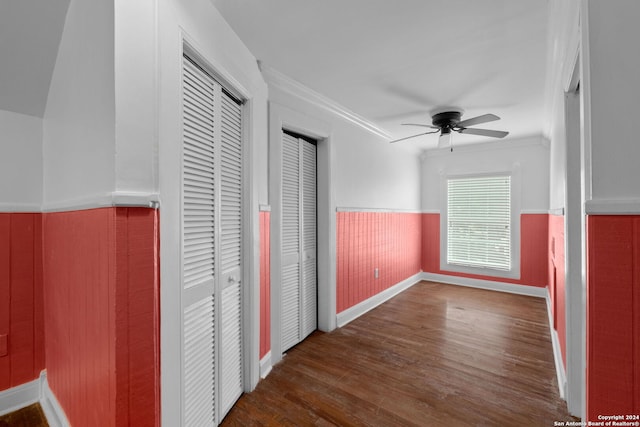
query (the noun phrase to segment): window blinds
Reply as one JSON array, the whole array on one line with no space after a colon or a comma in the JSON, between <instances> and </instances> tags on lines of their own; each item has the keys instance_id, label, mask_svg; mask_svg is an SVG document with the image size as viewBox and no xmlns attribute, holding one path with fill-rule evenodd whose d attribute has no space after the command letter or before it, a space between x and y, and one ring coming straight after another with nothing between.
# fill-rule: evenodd
<instances>
[{"instance_id":1,"label":"window blinds","mask_svg":"<svg viewBox=\"0 0 640 427\"><path fill-rule=\"evenodd\" d=\"M487 176L481 177L447 179L447 263L471 267L487 268L507 271L511 269L511 176Z\"/></svg>"}]
</instances>

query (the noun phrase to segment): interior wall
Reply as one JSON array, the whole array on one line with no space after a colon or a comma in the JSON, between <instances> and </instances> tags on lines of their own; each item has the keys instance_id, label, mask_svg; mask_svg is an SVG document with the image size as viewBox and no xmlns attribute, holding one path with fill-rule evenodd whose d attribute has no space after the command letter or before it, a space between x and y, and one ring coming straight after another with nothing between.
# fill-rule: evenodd
<instances>
[{"instance_id":1,"label":"interior wall","mask_svg":"<svg viewBox=\"0 0 640 427\"><path fill-rule=\"evenodd\" d=\"M45 368L42 257L42 230L41 215L37 213L0 213L0 391L21 385L38 378L41 370Z\"/></svg>"},{"instance_id":2,"label":"interior wall","mask_svg":"<svg viewBox=\"0 0 640 427\"><path fill-rule=\"evenodd\" d=\"M140 0L134 1L116 0L112 2L114 10L114 56L113 60L115 89L114 99L115 111L115 191L127 193L156 193L158 189L157 94L157 0Z\"/></svg>"},{"instance_id":3,"label":"interior wall","mask_svg":"<svg viewBox=\"0 0 640 427\"><path fill-rule=\"evenodd\" d=\"M422 230L421 215L416 213L360 212L337 212L337 256L336 311L340 313L384 291L421 271L421 243Z\"/></svg>"},{"instance_id":4,"label":"interior wall","mask_svg":"<svg viewBox=\"0 0 640 427\"><path fill-rule=\"evenodd\" d=\"M162 425L180 425L182 421L181 372L181 320L180 223L182 112L182 98L181 87L183 40L189 43L224 86L230 86L247 99L244 116L249 156L245 164L248 175L245 218L248 224L244 238L246 245L244 284L248 292L245 320L251 322L244 347L249 354L249 363L245 365L246 387L251 389L259 379L260 242L259 217L259 204L268 205L267 185L267 89L254 57L208 0L157 0L158 101L159 171L158 175L161 204L161 262L162 400Z\"/></svg>"},{"instance_id":5,"label":"interior wall","mask_svg":"<svg viewBox=\"0 0 640 427\"><path fill-rule=\"evenodd\" d=\"M637 255L639 247L640 187L636 184L640 178L637 161L640 156L635 123L639 110L637 100L640 95L640 86L636 83L640 65L639 55L628 55L629 51L637 50L635 42L640 34L636 18L640 12L640 3L630 0L622 0L605 3L587 0L583 12L583 67L586 118L585 129L590 156L591 200L587 200L587 349L587 370L586 410L588 419L594 421L603 413L637 414L640 410L640 337L637 326L640 322L640 302L638 290L639 264Z\"/></svg>"},{"instance_id":6,"label":"interior wall","mask_svg":"<svg viewBox=\"0 0 640 427\"><path fill-rule=\"evenodd\" d=\"M43 182L42 169L42 142L43 126L42 119L36 117L0 110L0 211L28 211L35 212L39 211L41 203Z\"/></svg>"},{"instance_id":7,"label":"interior wall","mask_svg":"<svg viewBox=\"0 0 640 427\"><path fill-rule=\"evenodd\" d=\"M441 213L423 213L422 218L422 268L423 272L452 276L538 287L546 287L548 283L548 214L520 214L520 274L518 278L509 278L486 275L461 273L441 269Z\"/></svg>"},{"instance_id":8,"label":"interior wall","mask_svg":"<svg viewBox=\"0 0 640 427\"><path fill-rule=\"evenodd\" d=\"M115 104L114 81L114 16L113 1L103 0L88 2L72 0L69 6L52 78L44 117L43 138L43 201L45 207L103 196L112 192L115 185Z\"/></svg>"},{"instance_id":9,"label":"interior wall","mask_svg":"<svg viewBox=\"0 0 640 427\"><path fill-rule=\"evenodd\" d=\"M619 0L611 4L589 0L588 5L589 33L588 37L590 61L588 65L590 82L589 88L591 100L590 108L592 195L594 200L640 199L640 186L636 185L640 178L640 170L637 166L637 160L640 156L640 146L637 142L637 128L635 119L638 108L637 100L640 95L640 85L635 84L640 66L640 56L627 54L628 49L635 49L634 41L640 32L633 18L640 14L640 3L632 0Z\"/></svg>"},{"instance_id":10,"label":"interior wall","mask_svg":"<svg viewBox=\"0 0 640 427\"><path fill-rule=\"evenodd\" d=\"M422 181L423 232L422 269L426 272L540 287L545 287L548 283L548 220L547 216L549 195L549 152L547 141L541 137L533 137L522 140L491 142L483 145L455 147L453 152L447 149L428 152L422 159ZM456 175L498 173L511 172L518 176L518 183L514 182L512 189L512 198L519 200L520 212L516 212L519 218L520 245L519 274L518 278L507 278L488 275L467 274L441 270L441 216L446 210L446 202L444 188L447 176Z\"/></svg>"},{"instance_id":11,"label":"interior wall","mask_svg":"<svg viewBox=\"0 0 640 427\"><path fill-rule=\"evenodd\" d=\"M576 174L581 172L573 169L568 170L568 163L579 165L582 161L578 158L568 158L567 141L567 127L566 118L565 93L568 89L577 63L580 46L580 33L579 18L580 0L573 0L562 2L549 2L549 17L550 27L548 43L546 108L548 128L545 133L550 139L550 180L549 203L550 211L549 224L549 293L555 328L567 379L567 392L566 397L569 409L572 414L582 416L582 394L584 369L581 356L583 341L581 336L582 320L576 319L575 310L582 311L582 272L576 263L581 257L580 237L572 235L574 230L578 232L583 226L571 223L581 217L581 212L572 211L576 205L567 206L568 195L567 188L568 182L576 183ZM572 197L581 198L579 192L572 188Z\"/></svg>"},{"instance_id":12,"label":"interior wall","mask_svg":"<svg viewBox=\"0 0 640 427\"><path fill-rule=\"evenodd\" d=\"M47 380L71 425L128 425L155 426L160 424L159 386L158 271L158 243L157 210L143 208L103 208L43 214L42 234L45 245L43 258L45 343Z\"/></svg>"},{"instance_id":13,"label":"interior wall","mask_svg":"<svg viewBox=\"0 0 640 427\"><path fill-rule=\"evenodd\" d=\"M448 175L478 174L506 172L518 168L521 174L521 182L519 193L511 194L520 197L521 212L547 213L549 209L549 154L548 141L541 137L532 137L521 140L511 140L487 143L485 145L456 147L452 153L447 149L429 152L422 160L421 197L423 211L432 212L443 211L446 200L441 200L442 190L442 179Z\"/></svg>"}]
</instances>

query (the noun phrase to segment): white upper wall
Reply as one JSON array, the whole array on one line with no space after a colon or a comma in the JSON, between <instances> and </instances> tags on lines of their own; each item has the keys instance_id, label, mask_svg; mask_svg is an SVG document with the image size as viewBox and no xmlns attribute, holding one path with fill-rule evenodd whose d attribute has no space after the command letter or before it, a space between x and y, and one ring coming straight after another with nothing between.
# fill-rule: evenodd
<instances>
[{"instance_id":1,"label":"white upper wall","mask_svg":"<svg viewBox=\"0 0 640 427\"><path fill-rule=\"evenodd\" d=\"M81 203L87 199L112 193L115 181L115 147L114 54L114 37L113 0L71 0L52 78L44 116L43 141L44 170L43 203L45 208Z\"/></svg>"},{"instance_id":2,"label":"white upper wall","mask_svg":"<svg viewBox=\"0 0 640 427\"><path fill-rule=\"evenodd\" d=\"M114 0L115 45L114 49L115 89L115 191L119 193L139 193L146 194L158 192L157 84L157 17L155 0Z\"/></svg>"},{"instance_id":3,"label":"white upper wall","mask_svg":"<svg viewBox=\"0 0 640 427\"><path fill-rule=\"evenodd\" d=\"M331 181L336 209L375 209L420 211L420 161L416 155L388 142L387 139L329 109L323 107L309 98L291 92L272 84L269 88L269 100L281 106L324 123L330 134L331 152Z\"/></svg>"},{"instance_id":4,"label":"white upper wall","mask_svg":"<svg viewBox=\"0 0 640 427\"><path fill-rule=\"evenodd\" d=\"M42 119L36 117L0 110L0 211L39 211L42 197Z\"/></svg>"},{"instance_id":5,"label":"white upper wall","mask_svg":"<svg viewBox=\"0 0 640 427\"><path fill-rule=\"evenodd\" d=\"M547 73L547 114L549 126L547 131L550 142L550 209L555 211L565 207L566 189L566 138L565 115L565 93L574 68L579 40L578 17L579 1L572 0L561 2L549 2L549 15L550 23L548 68Z\"/></svg>"},{"instance_id":6,"label":"white upper wall","mask_svg":"<svg viewBox=\"0 0 640 427\"><path fill-rule=\"evenodd\" d=\"M521 211L541 213L547 212L549 208L549 149L545 139L538 137L519 140L508 140L474 146L461 146L452 152L447 149L427 152L422 161L422 210L427 211L442 211L446 202L441 196L444 183L443 179L451 175L463 175L514 172L520 175L520 187L519 191Z\"/></svg>"},{"instance_id":7,"label":"white upper wall","mask_svg":"<svg viewBox=\"0 0 640 427\"><path fill-rule=\"evenodd\" d=\"M588 89L590 93L590 109L592 196L593 200L640 200L640 134L637 127L639 113L640 85L637 80L640 69L640 57L637 46L640 33L637 21L640 14L640 2L635 0L597 1L589 0L587 13L588 25Z\"/></svg>"}]
</instances>

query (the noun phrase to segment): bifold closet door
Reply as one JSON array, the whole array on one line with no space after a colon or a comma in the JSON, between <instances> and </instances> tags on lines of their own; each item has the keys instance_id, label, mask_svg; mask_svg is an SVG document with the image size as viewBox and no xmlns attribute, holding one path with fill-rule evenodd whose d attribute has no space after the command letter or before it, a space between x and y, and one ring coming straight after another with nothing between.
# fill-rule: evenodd
<instances>
[{"instance_id":1,"label":"bifold closet door","mask_svg":"<svg viewBox=\"0 0 640 427\"><path fill-rule=\"evenodd\" d=\"M242 253L241 249L242 237L242 137L241 104L223 90L221 108L221 142L220 159L221 167L220 180L221 184L220 219L220 274L222 294L221 302L220 377L221 414L223 418L242 393L243 360L242 345Z\"/></svg>"},{"instance_id":2,"label":"bifold closet door","mask_svg":"<svg viewBox=\"0 0 640 427\"><path fill-rule=\"evenodd\" d=\"M283 132L282 143L282 257L281 344L284 351L300 342L317 328L317 312L316 209L316 147L313 143Z\"/></svg>"},{"instance_id":3,"label":"bifold closet door","mask_svg":"<svg viewBox=\"0 0 640 427\"><path fill-rule=\"evenodd\" d=\"M207 73L186 56L183 60L183 139L182 162L182 301L183 315L182 324L183 346L182 350L183 426L216 425L242 393L242 288L241 264L242 186L241 106Z\"/></svg>"}]
</instances>

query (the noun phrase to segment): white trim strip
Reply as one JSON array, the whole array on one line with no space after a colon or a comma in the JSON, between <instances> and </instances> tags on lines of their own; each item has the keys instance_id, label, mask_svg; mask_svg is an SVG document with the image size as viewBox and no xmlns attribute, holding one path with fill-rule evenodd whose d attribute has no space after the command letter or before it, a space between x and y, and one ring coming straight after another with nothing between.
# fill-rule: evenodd
<instances>
[{"instance_id":1,"label":"white trim strip","mask_svg":"<svg viewBox=\"0 0 640 427\"><path fill-rule=\"evenodd\" d=\"M592 200L586 201L585 205L586 215L640 215L640 199L604 199L600 200Z\"/></svg>"},{"instance_id":2,"label":"white trim strip","mask_svg":"<svg viewBox=\"0 0 640 427\"><path fill-rule=\"evenodd\" d=\"M547 215L549 214L549 210L547 209L522 209L520 212L521 215L534 214L543 214Z\"/></svg>"},{"instance_id":3,"label":"white trim strip","mask_svg":"<svg viewBox=\"0 0 640 427\"><path fill-rule=\"evenodd\" d=\"M499 282L463 277L446 275L433 273L423 272L421 275L421 280L430 281L447 284L471 287L482 289L509 293L540 298L545 298L546 292L546 288L508 283Z\"/></svg>"},{"instance_id":4,"label":"white trim strip","mask_svg":"<svg viewBox=\"0 0 640 427\"><path fill-rule=\"evenodd\" d=\"M563 216L565 215L565 211L564 206L563 208L551 209L547 212L551 215L558 216Z\"/></svg>"},{"instance_id":5,"label":"white trim strip","mask_svg":"<svg viewBox=\"0 0 640 427\"><path fill-rule=\"evenodd\" d=\"M63 409L51 389L50 389L46 375L46 370L41 372L40 381L41 388L40 391L40 404L47 419L48 424L52 427L70 427L70 424Z\"/></svg>"},{"instance_id":6,"label":"white trim strip","mask_svg":"<svg viewBox=\"0 0 640 427\"><path fill-rule=\"evenodd\" d=\"M42 370L40 374L39 378L16 387L0 392L0 416L23 408L38 402L41 406L50 427L69 427L70 424L62 408L48 385L46 370Z\"/></svg>"},{"instance_id":7,"label":"white trim strip","mask_svg":"<svg viewBox=\"0 0 640 427\"><path fill-rule=\"evenodd\" d=\"M553 351L556 372L559 392L561 398L566 400L567 380L564 365L562 359L561 350L558 333L553 326L553 316L551 302L551 298L548 287L545 289L547 290L545 298L548 316L549 328Z\"/></svg>"},{"instance_id":8,"label":"white trim strip","mask_svg":"<svg viewBox=\"0 0 640 427\"><path fill-rule=\"evenodd\" d=\"M27 203L20 204L4 203L0 203L0 213L39 213L41 210L41 205L37 204L25 204Z\"/></svg>"},{"instance_id":9,"label":"white trim strip","mask_svg":"<svg viewBox=\"0 0 640 427\"><path fill-rule=\"evenodd\" d=\"M421 210L405 209L376 208L370 208L348 207L336 207L336 212L360 212L383 213L417 213L419 214L423 213Z\"/></svg>"},{"instance_id":10,"label":"white trim strip","mask_svg":"<svg viewBox=\"0 0 640 427\"><path fill-rule=\"evenodd\" d=\"M264 379L271 371L272 369L271 355L271 351L270 351L260 360L259 364L260 368L260 377Z\"/></svg>"},{"instance_id":11,"label":"white trim strip","mask_svg":"<svg viewBox=\"0 0 640 427\"><path fill-rule=\"evenodd\" d=\"M414 275L359 303L337 314L337 326L342 327L369 311L375 308L403 291L420 282L422 273L418 273Z\"/></svg>"},{"instance_id":12,"label":"white trim strip","mask_svg":"<svg viewBox=\"0 0 640 427\"><path fill-rule=\"evenodd\" d=\"M340 105L334 101L318 93L299 82L270 67L259 61L258 64L264 79L269 84L304 100L320 108L328 111L380 137L390 140L392 138L389 132L379 127L375 124Z\"/></svg>"},{"instance_id":13,"label":"white trim strip","mask_svg":"<svg viewBox=\"0 0 640 427\"><path fill-rule=\"evenodd\" d=\"M260 204L259 207L259 211L262 212L270 212L271 210L271 206L269 205L264 204Z\"/></svg>"},{"instance_id":14,"label":"white trim strip","mask_svg":"<svg viewBox=\"0 0 640 427\"><path fill-rule=\"evenodd\" d=\"M38 402L40 398L40 379L36 379L29 382L0 392L0 416L20 409Z\"/></svg>"},{"instance_id":15,"label":"white trim strip","mask_svg":"<svg viewBox=\"0 0 640 427\"><path fill-rule=\"evenodd\" d=\"M58 212L93 209L108 207L136 207L159 208L160 202L158 193L134 192L117 192L107 193L102 195L90 196L57 202L47 203L42 206L41 212Z\"/></svg>"}]
</instances>

